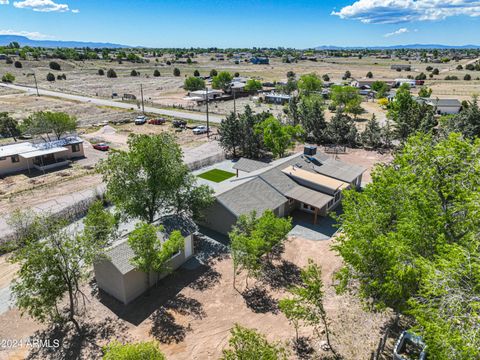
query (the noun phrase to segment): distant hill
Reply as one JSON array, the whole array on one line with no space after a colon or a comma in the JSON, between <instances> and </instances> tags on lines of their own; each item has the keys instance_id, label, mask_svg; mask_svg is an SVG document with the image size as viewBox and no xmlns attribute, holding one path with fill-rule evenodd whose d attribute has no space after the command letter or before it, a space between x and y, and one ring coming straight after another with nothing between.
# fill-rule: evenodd
<instances>
[{"instance_id":1,"label":"distant hill","mask_svg":"<svg viewBox=\"0 0 480 360\"><path fill-rule=\"evenodd\" d=\"M359 49L382 50L407 49L480 49L480 45L462 45L456 46L452 45L432 44L410 44L406 45L381 46L356 46L350 47L328 46L330 45L322 46L318 46L313 49L317 50L346 50Z\"/></svg>"},{"instance_id":2,"label":"distant hill","mask_svg":"<svg viewBox=\"0 0 480 360\"><path fill-rule=\"evenodd\" d=\"M30 39L24 36L12 35L0 35L0 46L7 45L12 42L18 42L22 46L53 48L63 47L68 48L81 48L85 47L96 48L128 48L132 46L130 46L111 43L91 42L69 41L43 40L36 40Z\"/></svg>"}]
</instances>

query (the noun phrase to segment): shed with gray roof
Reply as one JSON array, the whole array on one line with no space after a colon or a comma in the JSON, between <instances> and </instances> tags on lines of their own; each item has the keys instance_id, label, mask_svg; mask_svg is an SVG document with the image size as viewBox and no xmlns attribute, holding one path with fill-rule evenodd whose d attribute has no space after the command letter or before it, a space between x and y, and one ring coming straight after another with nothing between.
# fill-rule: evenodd
<instances>
[{"instance_id":1,"label":"shed with gray roof","mask_svg":"<svg viewBox=\"0 0 480 360\"><path fill-rule=\"evenodd\" d=\"M159 280L167 275L166 273L159 274L155 273L147 274L136 269L131 263L134 253L128 243L128 236L124 236L106 251L106 257L98 261L94 264L94 269L95 277L98 287L121 302L127 304L142 294L147 290L147 276L149 276L151 286L155 285ZM193 255L194 250L193 246L194 234L197 228L193 221L181 216L173 215L163 217L155 223L164 227L164 231L157 235L162 238L168 238L169 234L175 230L180 230L184 238L184 249L173 256L166 265L173 270L178 268Z\"/></svg>"}]
</instances>

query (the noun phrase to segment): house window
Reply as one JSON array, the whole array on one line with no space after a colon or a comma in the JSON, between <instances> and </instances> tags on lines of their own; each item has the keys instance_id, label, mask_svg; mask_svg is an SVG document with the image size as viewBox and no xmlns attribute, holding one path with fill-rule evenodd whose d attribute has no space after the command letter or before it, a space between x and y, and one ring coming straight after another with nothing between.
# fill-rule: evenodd
<instances>
[{"instance_id":1,"label":"house window","mask_svg":"<svg viewBox=\"0 0 480 360\"><path fill-rule=\"evenodd\" d=\"M288 198L288 203L289 205L293 205L295 201L295 200L290 198L289 200Z\"/></svg>"},{"instance_id":2,"label":"house window","mask_svg":"<svg viewBox=\"0 0 480 360\"><path fill-rule=\"evenodd\" d=\"M79 152L80 150L80 145L78 144L72 144L72 152Z\"/></svg>"},{"instance_id":3,"label":"house window","mask_svg":"<svg viewBox=\"0 0 480 360\"><path fill-rule=\"evenodd\" d=\"M12 156L11 157L11 162L13 163L17 163L21 160L19 160L19 156L18 155L14 155Z\"/></svg>"}]
</instances>

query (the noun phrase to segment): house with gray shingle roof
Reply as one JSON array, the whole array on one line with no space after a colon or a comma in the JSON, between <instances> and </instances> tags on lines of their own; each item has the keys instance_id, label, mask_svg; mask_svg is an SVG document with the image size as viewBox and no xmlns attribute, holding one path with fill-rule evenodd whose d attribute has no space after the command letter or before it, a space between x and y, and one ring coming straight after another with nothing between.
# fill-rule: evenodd
<instances>
[{"instance_id":1,"label":"house with gray shingle roof","mask_svg":"<svg viewBox=\"0 0 480 360\"><path fill-rule=\"evenodd\" d=\"M227 234L240 216L254 211L258 214L262 214L265 210L270 209L278 216L282 217L291 214L295 209L312 214L314 224L319 216L324 216L340 204L342 191L351 188L360 188L362 176L366 169L361 166L351 164L337 160L326 154L317 152L315 147L306 147L304 152L268 164L262 162L241 158L233 168L247 173L240 177L231 179L216 196L216 200L212 206L205 211L203 225L223 234Z\"/></svg>"},{"instance_id":2,"label":"house with gray shingle roof","mask_svg":"<svg viewBox=\"0 0 480 360\"><path fill-rule=\"evenodd\" d=\"M111 247L106 251L106 256L95 263L94 268L95 277L98 287L103 291L112 296L124 304L128 304L146 291L147 276L149 276L150 283L153 287L159 280L168 275L166 272L161 274L155 273L147 274L137 269L132 265L131 260L135 255L128 243L128 234L120 239ZM194 248L194 235L197 230L195 223L184 216L172 215L165 216L156 221L156 225L162 225L164 230L156 235L163 239L167 239L171 233L176 230L180 231L184 237L184 249L175 254L167 263L167 267L174 270L181 266L186 261L193 256Z\"/></svg>"}]
</instances>

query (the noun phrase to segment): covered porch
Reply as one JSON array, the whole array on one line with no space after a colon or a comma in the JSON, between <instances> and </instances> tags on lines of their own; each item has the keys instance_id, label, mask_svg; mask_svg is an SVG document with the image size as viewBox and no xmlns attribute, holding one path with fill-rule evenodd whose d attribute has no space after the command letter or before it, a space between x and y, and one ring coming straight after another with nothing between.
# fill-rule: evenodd
<instances>
[{"instance_id":1,"label":"covered porch","mask_svg":"<svg viewBox=\"0 0 480 360\"><path fill-rule=\"evenodd\" d=\"M327 215L328 208L334 201L334 197L311 189L303 186L298 185L286 193L285 196L291 201L296 201L299 205L298 209L305 213L313 214L313 225L317 224L318 217Z\"/></svg>"},{"instance_id":2,"label":"covered porch","mask_svg":"<svg viewBox=\"0 0 480 360\"><path fill-rule=\"evenodd\" d=\"M27 160L27 164L29 173L32 168L45 172L55 168L67 166L70 162L67 157L69 149L64 147L51 147L53 148L42 149L22 154L19 156Z\"/></svg>"}]
</instances>

